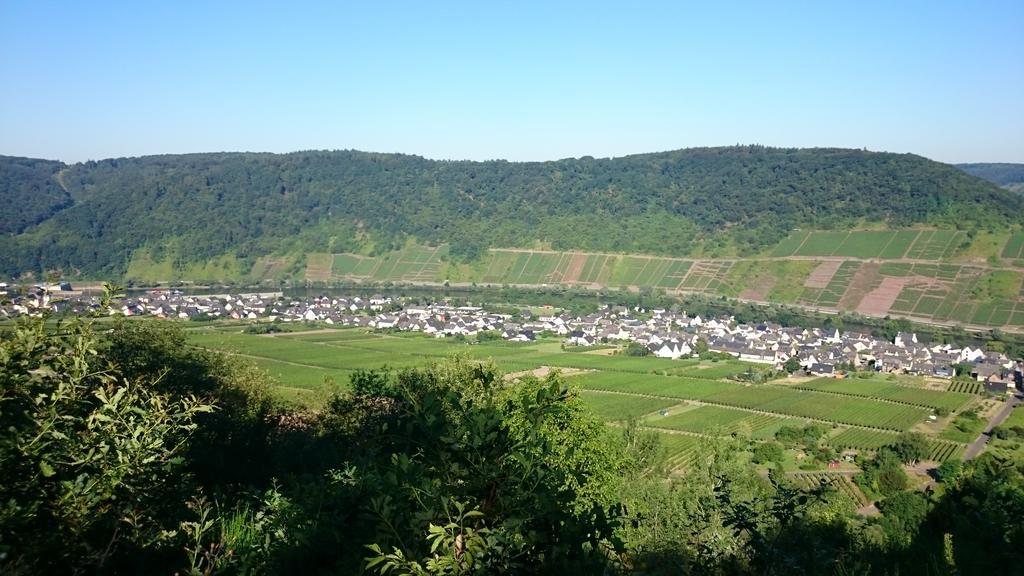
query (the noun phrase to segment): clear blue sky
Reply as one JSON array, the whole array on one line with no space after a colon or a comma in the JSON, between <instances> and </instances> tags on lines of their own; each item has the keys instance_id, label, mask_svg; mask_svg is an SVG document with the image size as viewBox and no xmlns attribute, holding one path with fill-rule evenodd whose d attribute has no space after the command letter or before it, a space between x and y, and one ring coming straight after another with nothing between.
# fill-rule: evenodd
<instances>
[{"instance_id":1,"label":"clear blue sky","mask_svg":"<svg viewBox=\"0 0 1024 576\"><path fill-rule=\"evenodd\" d=\"M916 153L945 162L988 161L1024 162L1024 0L995 1L717 2L441 2L231 2L221 1L107 2L0 0L0 153L74 161L146 154L229 150L274 151L345 148L418 154L433 158L539 160L588 155L601 157L688 147L756 143L777 146L833 146Z\"/></svg>"}]
</instances>

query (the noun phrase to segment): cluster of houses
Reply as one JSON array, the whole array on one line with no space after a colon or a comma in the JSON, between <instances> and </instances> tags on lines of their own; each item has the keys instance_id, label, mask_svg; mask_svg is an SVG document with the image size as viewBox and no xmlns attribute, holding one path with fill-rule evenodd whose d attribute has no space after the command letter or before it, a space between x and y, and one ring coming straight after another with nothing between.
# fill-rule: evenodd
<instances>
[{"instance_id":1,"label":"cluster of houses","mask_svg":"<svg viewBox=\"0 0 1024 576\"><path fill-rule=\"evenodd\" d=\"M644 345L652 356L675 359L692 356L699 350L727 354L746 361L782 366L795 357L803 370L813 375L837 376L849 369L915 374L946 378L954 376L954 365L969 365L972 375L993 393L1024 389L1021 380L1024 366L1000 353L949 344L925 344L913 334L899 333L891 342L867 334L815 328L797 328L768 323L740 325L731 318L703 318L669 310L632 310L613 306L591 314L534 315L524 310L515 315L491 313L481 308L434 303L427 305L401 304L386 296L286 298L282 293L191 295L168 289L120 299L105 313L183 319L224 319L319 323L339 326L416 332L437 337L473 337L483 333L513 341L533 341L540 333L561 337L567 345L578 346L634 342ZM99 298L54 289L58 287L41 287L7 298L0 310L0 317L40 313L44 309L76 313L97 313L101 308Z\"/></svg>"}]
</instances>

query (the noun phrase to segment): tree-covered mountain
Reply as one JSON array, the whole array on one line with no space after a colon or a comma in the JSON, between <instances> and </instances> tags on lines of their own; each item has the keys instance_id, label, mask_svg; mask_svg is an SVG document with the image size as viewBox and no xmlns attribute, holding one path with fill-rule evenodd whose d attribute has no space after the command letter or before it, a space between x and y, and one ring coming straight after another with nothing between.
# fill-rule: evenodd
<instances>
[{"instance_id":1,"label":"tree-covered mountain","mask_svg":"<svg viewBox=\"0 0 1024 576\"><path fill-rule=\"evenodd\" d=\"M1007 189L1024 194L1024 164L1016 163L969 163L955 165L960 169L968 173L996 184Z\"/></svg>"},{"instance_id":2,"label":"tree-covered mountain","mask_svg":"<svg viewBox=\"0 0 1024 576\"><path fill-rule=\"evenodd\" d=\"M4 217L7 235L0 237L0 274L59 269L91 275L119 275L142 249L156 262L171 259L178 268L228 253L245 264L264 254L318 251L386 251L412 237L424 244L450 243L453 258L472 259L488 247L544 244L555 248L684 255L710 243L731 245L740 254L753 253L782 239L794 227L832 228L877 223L899 226L927 224L989 228L1009 222L1024 210L1024 199L952 167L917 156L839 149L779 149L751 146L690 149L609 159L584 158L532 163L437 161L414 156L346 151L314 151L285 154L223 153L113 159L69 165L8 158L2 165L0 200L15 213ZM24 202L33 186L47 191L48 203ZM18 166L40 166L32 173Z\"/></svg>"},{"instance_id":3,"label":"tree-covered mountain","mask_svg":"<svg viewBox=\"0 0 1024 576\"><path fill-rule=\"evenodd\" d=\"M51 217L59 211L72 205L72 198L59 184L57 175L63 167L62 163L53 161L0 156L0 199L5 207L0 213L0 234L5 235L20 233L29 227L40 223Z\"/></svg>"}]
</instances>

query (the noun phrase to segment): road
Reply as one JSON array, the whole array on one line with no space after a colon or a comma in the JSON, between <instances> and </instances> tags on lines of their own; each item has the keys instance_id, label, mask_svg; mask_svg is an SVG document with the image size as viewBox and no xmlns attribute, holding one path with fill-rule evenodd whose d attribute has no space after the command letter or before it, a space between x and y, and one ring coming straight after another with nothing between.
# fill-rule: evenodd
<instances>
[{"instance_id":1,"label":"road","mask_svg":"<svg viewBox=\"0 0 1024 576\"><path fill-rule=\"evenodd\" d=\"M964 456L965 461L970 460L978 456L984 449L990 439L990 434L993 429L1001 424L1008 417L1015 406L1024 402L1019 394L1016 394L1008 399L998 413L991 418L985 430L968 448Z\"/></svg>"}]
</instances>

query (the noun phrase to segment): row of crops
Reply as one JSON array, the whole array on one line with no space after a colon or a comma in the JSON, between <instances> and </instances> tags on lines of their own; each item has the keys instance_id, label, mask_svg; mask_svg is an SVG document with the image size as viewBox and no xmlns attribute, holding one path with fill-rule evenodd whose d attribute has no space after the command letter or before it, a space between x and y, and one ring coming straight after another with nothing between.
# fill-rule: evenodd
<instances>
[{"instance_id":1,"label":"row of crops","mask_svg":"<svg viewBox=\"0 0 1024 576\"><path fill-rule=\"evenodd\" d=\"M793 482L802 489L813 489L825 485L849 501L852 508L858 508L868 505L869 501L861 491L853 484L848 475L841 473L819 472L800 472L792 475Z\"/></svg>"},{"instance_id":2,"label":"row of crops","mask_svg":"<svg viewBox=\"0 0 1024 576\"><path fill-rule=\"evenodd\" d=\"M648 426L694 433L720 435L736 435L760 439L772 437L779 428L787 424L799 424L799 420L790 419L774 415L733 409L710 405L687 407L677 411L678 407L669 411L665 416L658 414L648 416L643 423Z\"/></svg>"},{"instance_id":3,"label":"row of crops","mask_svg":"<svg viewBox=\"0 0 1024 576\"><path fill-rule=\"evenodd\" d=\"M957 391L945 391L903 386L888 382L876 380L848 379L822 378L797 386L804 389L878 399L934 409L943 409L949 411L957 410L972 399L971 394Z\"/></svg>"},{"instance_id":4,"label":"row of crops","mask_svg":"<svg viewBox=\"0 0 1024 576\"><path fill-rule=\"evenodd\" d=\"M808 418L864 427L900 431L908 429L925 419L931 411L915 406L880 402L867 398L850 397L773 385L747 386L732 383L691 378L604 373L590 373L570 379L584 389L607 390L633 394L661 396L686 400L698 400L704 403L743 408L802 418Z\"/></svg>"},{"instance_id":5,"label":"row of crops","mask_svg":"<svg viewBox=\"0 0 1024 576\"><path fill-rule=\"evenodd\" d=\"M700 453L700 447L702 443L706 443L709 440L696 436L691 436L679 434L668 434L664 433L660 434L661 444L666 451L666 464L669 469L682 469L691 466L695 461Z\"/></svg>"},{"instance_id":6,"label":"row of crops","mask_svg":"<svg viewBox=\"0 0 1024 576\"><path fill-rule=\"evenodd\" d=\"M948 390L952 392L958 392L970 394L979 394L982 392L983 386L979 381L955 380L949 384Z\"/></svg>"},{"instance_id":7,"label":"row of crops","mask_svg":"<svg viewBox=\"0 0 1024 576\"><path fill-rule=\"evenodd\" d=\"M704 398L705 402L722 404L799 417L803 417L865 427L902 431L910 428L925 419L928 414L927 410L912 406L883 403L864 398L846 397L824 393L767 385L762 386L740 387L720 392Z\"/></svg>"},{"instance_id":8,"label":"row of crops","mask_svg":"<svg viewBox=\"0 0 1024 576\"><path fill-rule=\"evenodd\" d=\"M827 443L834 448L839 450L850 449L861 451L875 451L885 446L893 444L897 438L896 434L880 431L851 428L843 431L829 439ZM930 451L927 459L937 462L943 462L950 459L962 457L965 450L964 445L954 442L934 439L929 441Z\"/></svg>"}]
</instances>

